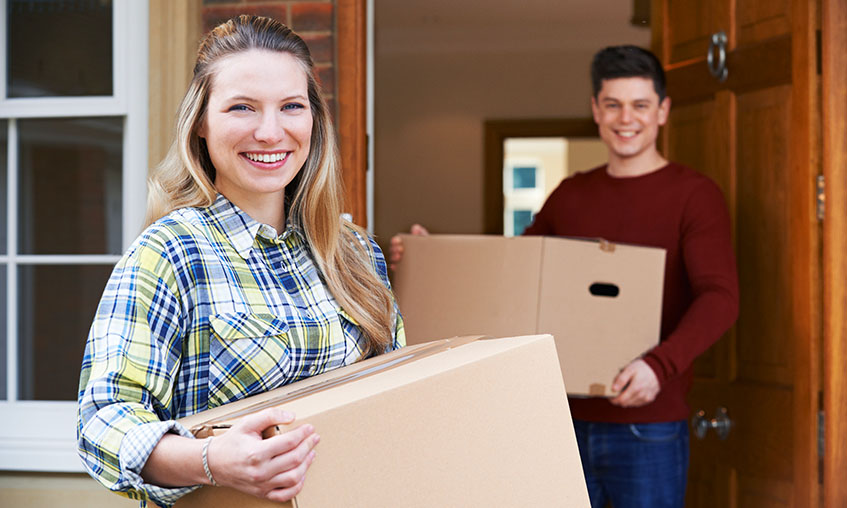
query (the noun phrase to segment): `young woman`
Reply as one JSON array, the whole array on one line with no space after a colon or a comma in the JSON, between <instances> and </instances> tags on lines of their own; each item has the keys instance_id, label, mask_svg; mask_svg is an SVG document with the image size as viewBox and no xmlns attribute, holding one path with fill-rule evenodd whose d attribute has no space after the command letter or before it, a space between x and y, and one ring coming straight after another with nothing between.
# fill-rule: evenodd
<instances>
[{"instance_id":1,"label":"young woman","mask_svg":"<svg viewBox=\"0 0 847 508\"><path fill-rule=\"evenodd\" d=\"M196 441L175 419L354 362L404 345L403 325L390 290L383 255L362 229L341 219L341 187L335 141L328 111L313 74L311 57L304 42L287 27L269 18L241 15L213 29L200 44L192 82L179 110L176 140L149 183L148 226L117 265L105 289L87 341L79 391L78 443L80 456L91 475L108 488L142 501L167 506L202 483L223 485L275 501L288 501L300 491L319 438L309 424L264 441L260 434L268 426L293 422L294 416L280 410L267 410L248 418L219 437Z\"/></svg>"}]
</instances>

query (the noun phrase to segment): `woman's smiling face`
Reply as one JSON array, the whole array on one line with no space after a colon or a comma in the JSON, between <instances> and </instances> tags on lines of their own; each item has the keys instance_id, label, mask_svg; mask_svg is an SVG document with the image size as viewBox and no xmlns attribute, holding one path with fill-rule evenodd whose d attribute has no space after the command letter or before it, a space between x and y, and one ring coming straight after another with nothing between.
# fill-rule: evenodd
<instances>
[{"instance_id":1,"label":"woman's smiling face","mask_svg":"<svg viewBox=\"0 0 847 508\"><path fill-rule=\"evenodd\" d=\"M199 134L205 139L211 161L216 170L215 185L218 191L243 209L269 205L281 208L284 198L284 190L302 168L309 154L313 119L308 98L307 75L301 63L288 53L263 50L251 50L223 57L215 65L206 112Z\"/></svg>"}]
</instances>

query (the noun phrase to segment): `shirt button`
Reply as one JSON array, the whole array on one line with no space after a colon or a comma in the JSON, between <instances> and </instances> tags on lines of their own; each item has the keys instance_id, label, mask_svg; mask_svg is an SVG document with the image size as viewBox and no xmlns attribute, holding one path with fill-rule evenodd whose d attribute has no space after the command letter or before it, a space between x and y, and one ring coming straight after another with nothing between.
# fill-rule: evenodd
<instances>
[{"instance_id":1,"label":"shirt button","mask_svg":"<svg viewBox=\"0 0 847 508\"><path fill-rule=\"evenodd\" d=\"M314 364L310 366L309 371L310 374L314 374L317 370L317 365Z\"/></svg>"}]
</instances>

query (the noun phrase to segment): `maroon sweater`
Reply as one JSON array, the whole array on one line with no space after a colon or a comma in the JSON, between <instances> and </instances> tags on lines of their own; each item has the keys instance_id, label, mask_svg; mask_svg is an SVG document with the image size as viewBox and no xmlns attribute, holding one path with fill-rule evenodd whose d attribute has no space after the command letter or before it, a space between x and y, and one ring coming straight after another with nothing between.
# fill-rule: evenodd
<instances>
[{"instance_id":1,"label":"maroon sweater","mask_svg":"<svg viewBox=\"0 0 847 508\"><path fill-rule=\"evenodd\" d=\"M662 312L660 344L642 356L656 374L662 389L653 403L637 408L622 408L612 405L604 398L569 398L573 417L581 420L626 423L655 422L687 419L690 413L684 397L692 384L692 361L713 344L736 321L738 310L738 284L728 211L721 190L709 178L677 163L670 163L659 170L638 177L616 178L608 175L604 166L565 179L551 195L524 234L601 238L614 242L660 247L667 251Z\"/></svg>"}]
</instances>

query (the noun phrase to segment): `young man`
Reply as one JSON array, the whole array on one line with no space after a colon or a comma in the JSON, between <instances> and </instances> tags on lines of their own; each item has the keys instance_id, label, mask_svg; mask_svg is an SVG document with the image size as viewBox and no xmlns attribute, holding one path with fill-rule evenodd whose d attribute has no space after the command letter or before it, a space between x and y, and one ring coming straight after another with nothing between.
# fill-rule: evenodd
<instances>
[{"instance_id":1,"label":"young man","mask_svg":"<svg viewBox=\"0 0 847 508\"><path fill-rule=\"evenodd\" d=\"M611 385L617 395L612 398L573 398L569 399L592 508L604 508L609 500L615 508L683 507L688 467L688 408L684 398L692 383L692 361L714 343L736 320L738 309L738 284L727 208L720 189L708 178L687 167L665 160L655 147L659 129L667 121L671 100L665 96L665 77L660 63L652 53L632 45L606 48L596 54L591 69L593 92L592 111L600 136L609 149L608 164L565 179L551 195L524 234L603 238L609 241L659 247L667 250L660 344L623 368ZM402 256L402 243L392 238L391 259L395 264ZM418 225L412 232L425 233Z\"/></svg>"}]
</instances>

